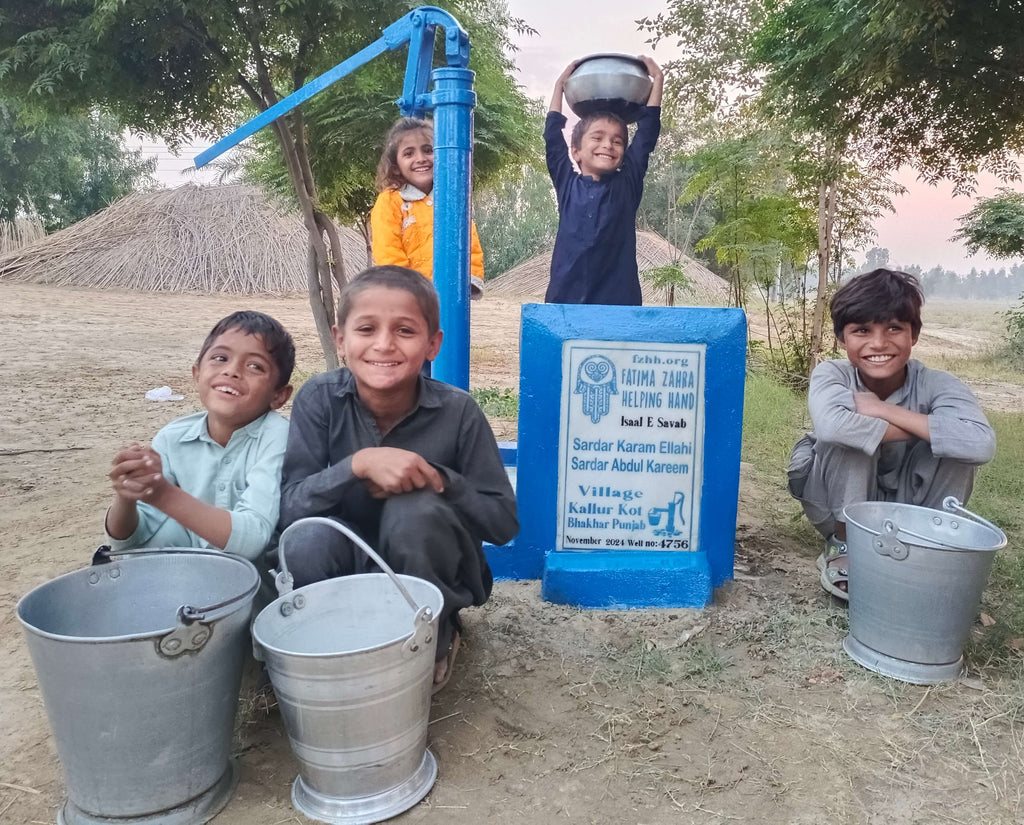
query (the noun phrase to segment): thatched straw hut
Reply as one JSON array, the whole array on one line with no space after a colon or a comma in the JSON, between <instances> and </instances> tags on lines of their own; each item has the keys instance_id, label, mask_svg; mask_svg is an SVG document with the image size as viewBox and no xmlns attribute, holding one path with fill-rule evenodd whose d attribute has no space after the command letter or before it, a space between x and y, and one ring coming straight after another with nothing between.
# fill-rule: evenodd
<instances>
[{"instance_id":1,"label":"thatched straw hut","mask_svg":"<svg viewBox=\"0 0 1024 825\"><path fill-rule=\"evenodd\" d=\"M697 262L686 256L657 233L650 231L637 231L637 259L644 305L664 305L668 303L668 290L656 287L643 275L646 271L674 264L680 265L692 284L686 288L676 288L674 304L679 305L722 306L729 302L729 288L725 281ZM487 282L487 294L503 294L525 298L543 298L550 278L552 247Z\"/></svg>"},{"instance_id":2,"label":"thatched straw hut","mask_svg":"<svg viewBox=\"0 0 1024 825\"><path fill-rule=\"evenodd\" d=\"M307 291L307 233L299 217L274 205L262 192L251 186L240 184L203 187L187 184L180 187L129 195L103 210L63 230L0 257L0 280L147 291L223 293L282 293ZM347 274L358 272L366 266L365 244L358 230L340 229Z\"/></svg>"},{"instance_id":3,"label":"thatched straw hut","mask_svg":"<svg viewBox=\"0 0 1024 825\"><path fill-rule=\"evenodd\" d=\"M44 237L45 232L38 218L18 218L14 222L0 221L0 257L17 249L34 242Z\"/></svg>"}]
</instances>

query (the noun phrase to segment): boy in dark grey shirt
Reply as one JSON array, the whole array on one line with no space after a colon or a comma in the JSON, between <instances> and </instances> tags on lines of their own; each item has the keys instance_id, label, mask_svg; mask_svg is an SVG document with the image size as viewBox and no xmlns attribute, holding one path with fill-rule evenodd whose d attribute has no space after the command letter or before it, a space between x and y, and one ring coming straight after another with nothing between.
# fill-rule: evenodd
<instances>
[{"instance_id":1,"label":"boy in dark grey shirt","mask_svg":"<svg viewBox=\"0 0 1024 825\"><path fill-rule=\"evenodd\" d=\"M952 495L964 502L970 497L977 467L993 458L996 436L970 390L954 375L929 368L909 357L921 329L920 307L924 301L918 281L910 274L878 269L852 279L837 291L830 304L835 336L849 358L823 362L812 372L808 400L814 431L798 441L792 453L789 470L789 490L800 501L809 520L827 540L818 562L823 588L839 598L848 600L845 505L865 501L893 501L938 509L946 496Z\"/></svg>"},{"instance_id":2,"label":"boy in dark grey shirt","mask_svg":"<svg viewBox=\"0 0 1024 825\"><path fill-rule=\"evenodd\" d=\"M436 291L421 274L400 266L369 268L346 285L340 297L335 341L346 368L315 376L302 386L294 401L282 479L281 530L302 517L325 516L338 519L360 534L398 572L423 578L439 588L445 600L439 626L435 689L447 683L459 641L458 609L486 602L493 582L480 542L507 543L518 531L516 502L493 435L485 416L467 392L420 375L423 362L435 358L442 340ZM319 580L368 570L368 560L346 537L324 525L305 525L287 548L287 562L297 587Z\"/></svg>"}]
</instances>

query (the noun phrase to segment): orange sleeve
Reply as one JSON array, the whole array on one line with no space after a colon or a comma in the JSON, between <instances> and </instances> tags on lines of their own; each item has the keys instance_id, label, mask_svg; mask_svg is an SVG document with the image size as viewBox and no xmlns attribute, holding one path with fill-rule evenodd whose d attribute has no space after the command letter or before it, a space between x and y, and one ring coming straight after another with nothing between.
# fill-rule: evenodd
<instances>
[{"instance_id":1,"label":"orange sleeve","mask_svg":"<svg viewBox=\"0 0 1024 825\"><path fill-rule=\"evenodd\" d=\"M470 275L484 279L484 257L476 227L475 222L471 221L471 240Z\"/></svg>"},{"instance_id":2,"label":"orange sleeve","mask_svg":"<svg viewBox=\"0 0 1024 825\"><path fill-rule=\"evenodd\" d=\"M402 200L396 190L386 190L380 193L371 212L371 220L372 254L375 265L396 265L410 267L410 259L403 246L402 239L402 214L401 210Z\"/></svg>"}]
</instances>

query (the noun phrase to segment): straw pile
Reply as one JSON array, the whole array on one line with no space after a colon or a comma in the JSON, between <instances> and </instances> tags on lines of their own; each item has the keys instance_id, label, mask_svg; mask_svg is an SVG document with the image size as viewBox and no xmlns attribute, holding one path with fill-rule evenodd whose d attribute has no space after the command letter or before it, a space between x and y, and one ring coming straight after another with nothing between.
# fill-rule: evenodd
<instances>
[{"instance_id":1,"label":"straw pile","mask_svg":"<svg viewBox=\"0 0 1024 825\"><path fill-rule=\"evenodd\" d=\"M686 256L657 233L650 231L637 231L637 259L644 305L667 305L669 290L655 287L643 274L652 269L677 263L681 266L691 283L688 288L675 288L675 305L722 306L729 304L729 288L727 283L701 264ZM494 280L488 280L486 286L487 293L502 294L524 298L543 298L550 278L552 247L511 269Z\"/></svg>"},{"instance_id":2,"label":"straw pile","mask_svg":"<svg viewBox=\"0 0 1024 825\"><path fill-rule=\"evenodd\" d=\"M12 222L0 221L0 257L17 249L34 242L44 237L45 232L38 218L20 218Z\"/></svg>"},{"instance_id":3,"label":"straw pile","mask_svg":"<svg viewBox=\"0 0 1024 825\"><path fill-rule=\"evenodd\" d=\"M159 292L272 293L306 292L307 233L300 218L273 205L259 189L241 184L201 187L189 184L180 187L129 195L96 214L46 238L0 256L0 280ZM347 274L358 272L366 266L365 243L355 229L340 229Z\"/></svg>"}]
</instances>

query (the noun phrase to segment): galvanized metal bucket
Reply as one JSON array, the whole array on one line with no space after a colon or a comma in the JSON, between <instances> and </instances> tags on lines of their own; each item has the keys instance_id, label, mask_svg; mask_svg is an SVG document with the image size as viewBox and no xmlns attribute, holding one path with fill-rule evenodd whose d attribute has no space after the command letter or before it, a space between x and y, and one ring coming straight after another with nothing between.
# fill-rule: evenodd
<instances>
[{"instance_id":1,"label":"galvanized metal bucket","mask_svg":"<svg viewBox=\"0 0 1024 825\"><path fill-rule=\"evenodd\" d=\"M280 597L262 610L252 627L255 655L265 661L300 771L292 790L292 804L307 817L325 822L349 825L380 822L412 807L429 792L437 776L436 761L426 745L438 620L444 599L435 585L415 577L395 574L379 555L346 526L327 518L306 518L293 523L282 534L279 549L280 572L276 580ZM293 580L287 569L286 545L295 527L312 523L326 524L345 534L385 572L380 574L357 574L321 581L292 591Z\"/></svg>"},{"instance_id":2,"label":"galvanized metal bucket","mask_svg":"<svg viewBox=\"0 0 1024 825\"><path fill-rule=\"evenodd\" d=\"M221 553L179 547L109 555L109 562L69 573L37 587L21 599L16 610L23 626L64 773L67 798L57 817L61 825L198 825L211 819L228 802L237 780L229 755L253 597L260 583L256 568L245 559Z\"/></svg>"},{"instance_id":3,"label":"galvanized metal bucket","mask_svg":"<svg viewBox=\"0 0 1024 825\"><path fill-rule=\"evenodd\" d=\"M628 123L635 122L651 94L653 83L647 72L645 64L635 56L610 53L599 53L580 58L577 67L564 84L564 92L567 103L576 115L582 117L601 112L611 112L621 117Z\"/></svg>"},{"instance_id":4,"label":"galvanized metal bucket","mask_svg":"<svg viewBox=\"0 0 1024 825\"><path fill-rule=\"evenodd\" d=\"M944 511L893 502L862 502L845 507L849 561L849 634L844 641L845 652L864 667L892 678L918 684L934 684L958 679L963 667L963 652L996 552L1006 544L1006 537L998 527L960 506L960 502L952 496L943 501Z\"/></svg>"}]
</instances>

